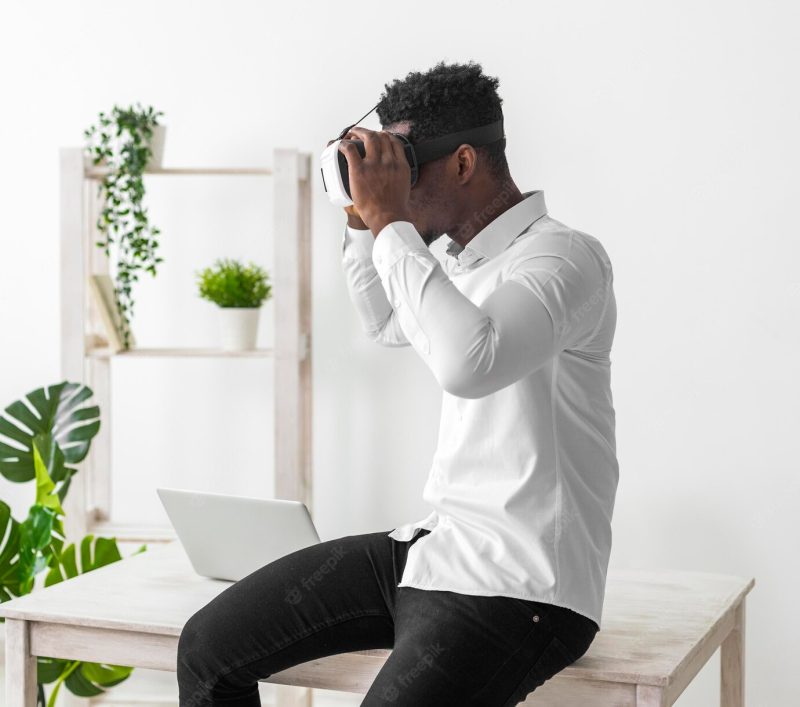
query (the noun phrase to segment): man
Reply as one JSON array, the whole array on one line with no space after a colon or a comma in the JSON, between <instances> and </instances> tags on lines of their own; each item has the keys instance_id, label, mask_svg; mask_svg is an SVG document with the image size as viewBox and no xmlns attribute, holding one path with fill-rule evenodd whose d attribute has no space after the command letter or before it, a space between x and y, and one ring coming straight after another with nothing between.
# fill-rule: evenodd
<instances>
[{"instance_id":1,"label":"man","mask_svg":"<svg viewBox=\"0 0 800 707\"><path fill-rule=\"evenodd\" d=\"M398 132L415 144L503 119L496 79L484 75L479 64L440 64L425 73L413 73L387 87L377 108L383 131L352 127L347 137L364 140L365 157L347 140L340 147L348 162L352 200L342 241L342 261L347 287L366 334L381 345L413 347L444 389L438 442L423 498L434 508L425 519L385 532L349 536L300 550L267 565L231 587L192 617L181 635L178 662L181 705L259 705L256 680L296 664L326 655L373 647L394 648L361 704L369 707L512 706L587 651L600 626L611 539L611 521L618 477L609 359L616 319L612 267L600 241L548 217L542 191L520 192L510 176L503 139L484 145L461 144L447 155L421 165L414 188ZM427 247L446 233L449 241L442 263ZM300 600L287 605L285 597L299 586L307 588ZM304 582L322 567L330 569L319 582Z\"/></svg>"}]
</instances>

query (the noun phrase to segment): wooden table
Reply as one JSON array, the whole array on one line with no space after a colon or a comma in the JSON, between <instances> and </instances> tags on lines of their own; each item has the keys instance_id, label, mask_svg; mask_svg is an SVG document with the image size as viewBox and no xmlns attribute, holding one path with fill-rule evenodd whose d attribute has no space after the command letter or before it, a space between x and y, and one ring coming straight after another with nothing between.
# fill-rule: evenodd
<instances>
[{"instance_id":1,"label":"wooden table","mask_svg":"<svg viewBox=\"0 0 800 707\"><path fill-rule=\"evenodd\" d=\"M663 707L674 702L717 648L721 646L721 704L725 707L744 706L745 598L756 582L753 578L694 572L613 570L609 570L602 630L584 656L539 688L524 702L526 706ZM35 707L36 655L85 660L171 671L175 670L179 634L188 618L230 584L196 576L179 542L173 541L72 579L0 605L0 615L6 616L6 707ZM311 661L270 676L266 682L365 694L391 650L379 649L342 654Z\"/></svg>"}]
</instances>

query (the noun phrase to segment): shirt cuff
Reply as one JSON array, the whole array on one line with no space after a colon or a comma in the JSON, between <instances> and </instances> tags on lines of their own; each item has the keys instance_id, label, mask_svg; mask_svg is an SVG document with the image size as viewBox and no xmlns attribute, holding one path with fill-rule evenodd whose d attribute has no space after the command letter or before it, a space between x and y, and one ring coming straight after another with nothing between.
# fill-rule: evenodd
<instances>
[{"instance_id":1,"label":"shirt cuff","mask_svg":"<svg viewBox=\"0 0 800 707\"><path fill-rule=\"evenodd\" d=\"M346 225L344 231L342 241L342 257L352 259L361 260L365 259L370 260L372 256L373 247L375 239L372 233L369 229L356 229Z\"/></svg>"},{"instance_id":2,"label":"shirt cuff","mask_svg":"<svg viewBox=\"0 0 800 707\"><path fill-rule=\"evenodd\" d=\"M429 254L429 249L412 223L405 221L395 221L385 226L374 240L372 255L373 262L380 277L384 279L395 263L411 251L420 251Z\"/></svg>"}]
</instances>

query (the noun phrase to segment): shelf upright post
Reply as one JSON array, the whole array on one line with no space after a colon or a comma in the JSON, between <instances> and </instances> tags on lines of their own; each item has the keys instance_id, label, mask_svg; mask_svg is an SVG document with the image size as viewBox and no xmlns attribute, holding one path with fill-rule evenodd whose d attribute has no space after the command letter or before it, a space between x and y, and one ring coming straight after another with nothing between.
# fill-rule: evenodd
<instances>
[{"instance_id":1,"label":"shelf upright post","mask_svg":"<svg viewBox=\"0 0 800 707\"><path fill-rule=\"evenodd\" d=\"M312 513L312 439L311 430L312 408L311 386L312 380L311 351L311 276L312 270L310 208L310 154L287 148L275 148L274 153L274 222L273 235L275 261L273 283L275 310L274 382L275 386L275 498L303 501Z\"/></svg>"},{"instance_id":2,"label":"shelf upright post","mask_svg":"<svg viewBox=\"0 0 800 707\"><path fill-rule=\"evenodd\" d=\"M91 532L93 523L111 520L111 487L112 439L111 432L112 410L111 375L112 357L101 357L87 356L85 364L86 383L94 392L94 401L101 409L101 427L92 444L91 451L86 460L85 468L87 491L85 496ZM88 190L86 218L83 234L83 243L87 273L110 275L109 256L95 243L101 238L97 226L97 220L105 205L105 200L99 188L101 180L92 180L84 173ZM87 303L87 334L92 335L105 330L95 303Z\"/></svg>"},{"instance_id":3,"label":"shelf upright post","mask_svg":"<svg viewBox=\"0 0 800 707\"><path fill-rule=\"evenodd\" d=\"M88 301L86 282L86 265L83 241L87 204L87 190L84 178L84 160L81 148L61 148L60 153L60 337L61 344L60 359L62 379L74 382L85 382L86 313ZM78 542L87 532L90 522L86 506L87 479L82 469L72 478L69 492L63 504L65 513L64 526L67 542Z\"/></svg>"},{"instance_id":4,"label":"shelf upright post","mask_svg":"<svg viewBox=\"0 0 800 707\"><path fill-rule=\"evenodd\" d=\"M303 501L312 513L312 485L311 306L310 291L311 285L310 170L310 155L293 149L275 148L274 153L274 226L272 234L275 260L273 286L275 308L274 383L275 407L275 449L274 494L276 498ZM277 685L275 689L275 707L313 707L313 693L311 689Z\"/></svg>"}]
</instances>

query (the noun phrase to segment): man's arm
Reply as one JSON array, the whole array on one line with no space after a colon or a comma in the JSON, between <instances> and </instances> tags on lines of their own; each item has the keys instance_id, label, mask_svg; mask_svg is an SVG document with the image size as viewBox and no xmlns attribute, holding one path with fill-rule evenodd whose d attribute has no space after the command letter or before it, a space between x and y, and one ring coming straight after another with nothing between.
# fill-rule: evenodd
<instances>
[{"instance_id":1,"label":"man's arm","mask_svg":"<svg viewBox=\"0 0 800 707\"><path fill-rule=\"evenodd\" d=\"M384 346L397 347L411 345L400 326L395 311L387 298L372 260L374 237L370 229L357 229L346 225L342 239L342 266L351 300L358 314L364 331L371 340Z\"/></svg>"},{"instance_id":2,"label":"man's arm","mask_svg":"<svg viewBox=\"0 0 800 707\"><path fill-rule=\"evenodd\" d=\"M532 252L508 271L507 278L479 307L459 291L430 252L411 221L409 205L410 169L398 137L357 127L350 130L364 140L365 155L362 159L352 142L343 142L341 149L347 159L353 203L363 222L376 237L371 256L389 301L394 306L401 328L445 390L459 397L477 398L493 393L538 369L561 351L591 333L597 308L589 307L587 316L575 316L588 301L587 294L599 280L597 262L588 268L571 259L574 233L559 241L565 253ZM573 317L575 326L568 325L568 317Z\"/></svg>"},{"instance_id":3,"label":"man's arm","mask_svg":"<svg viewBox=\"0 0 800 707\"><path fill-rule=\"evenodd\" d=\"M382 285L389 300L400 302L398 312L406 311L399 321L411 343L427 364L442 387L451 394L466 398L483 397L503 388L531 373L551 359L557 353L552 315L541 297L519 281L508 280L495 289L479 307L461 293L429 250L413 225L406 221L395 221L383 227L374 243L372 257Z\"/></svg>"}]
</instances>

